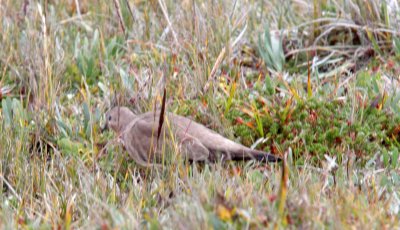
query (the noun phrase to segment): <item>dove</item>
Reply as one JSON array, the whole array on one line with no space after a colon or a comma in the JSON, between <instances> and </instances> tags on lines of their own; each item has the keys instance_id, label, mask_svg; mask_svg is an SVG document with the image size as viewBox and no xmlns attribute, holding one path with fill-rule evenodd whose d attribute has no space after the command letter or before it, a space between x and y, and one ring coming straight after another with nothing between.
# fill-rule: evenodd
<instances>
[{"instance_id":1,"label":"dove","mask_svg":"<svg viewBox=\"0 0 400 230\"><path fill-rule=\"evenodd\" d=\"M154 111L136 115L127 107L117 107L113 108L106 113L106 121L104 129L112 129L117 135L132 159L138 164L145 167L159 164L163 158L163 144L177 143L179 153L191 161L207 161L214 162L219 159L224 160L253 160L275 162L280 161L280 158L269 153L257 150L251 149L226 138L214 131L188 118L171 113L165 112L160 135L158 135L159 127L160 111Z\"/></svg>"}]
</instances>

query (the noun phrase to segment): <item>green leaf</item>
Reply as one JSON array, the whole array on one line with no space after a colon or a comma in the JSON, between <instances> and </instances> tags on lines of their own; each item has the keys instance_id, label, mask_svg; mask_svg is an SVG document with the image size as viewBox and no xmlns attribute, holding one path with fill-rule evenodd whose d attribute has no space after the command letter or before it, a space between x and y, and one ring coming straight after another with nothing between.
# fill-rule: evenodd
<instances>
[{"instance_id":1,"label":"green leaf","mask_svg":"<svg viewBox=\"0 0 400 230\"><path fill-rule=\"evenodd\" d=\"M392 151L391 161L391 165L393 168L397 168L396 167L398 164L399 156L399 152L397 148L393 148Z\"/></svg>"},{"instance_id":2,"label":"green leaf","mask_svg":"<svg viewBox=\"0 0 400 230\"><path fill-rule=\"evenodd\" d=\"M390 158L389 154L387 150L384 150L383 153L383 162L385 167L388 167L389 165L389 158Z\"/></svg>"},{"instance_id":3,"label":"green leaf","mask_svg":"<svg viewBox=\"0 0 400 230\"><path fill-rule=\"evenodd\" d=\"M57 141L57 144L63 153L70 154L68 155L78 156L79 152L79 150L83 149L83 144L76 142L71 141L69 138L62 138Z\"/></svg>"},{"instance_id":4,"label":"green leaf","mask_svg":"<svg viewBox=\"0 0 400 230\"><path fill-rule=\"evenodd\" d=\"M5 125L9 127L13 126L12 125L12 112L11 99L7 97L5 100L3 98L2 103L2 108L4 116Z\"/></svg>"},{"instance_id":5,"label":"green leaf","mask_svg":"<svg viewBox=\"0 0 400 230\"><path fill-rule=\"evenodd\" d=\"M282 35L278 40L275 36L271 36L270 30L268 24L267 26L266 24L263 39L262 39L260 34L258 44L259 51L266 65L275 70L281 72L283 69L285 58L282 45Z\"/></svg>"},{"instance_id":6,"label":"green leaf","mask_svg":"<svg viewBox=\"0 0 400 230\"><path fill-rule=\"evenodd\" d=\"M119 70L121 79L122 81L123 87L127 89L130 93L133 93L134 92L133 89L134 82L133 79L132 80L127 72L125 72L121 67Z\"/></svg>"},{"instance_id":7,"label":"green leaf","mask_svg":"<svg viewBox=\"0 0 400 230\"><path fill-rule=\"evenodd\" d=\"M394 37L393 40L395 53L397 57L400 57L400 38L398 37Z\"/></svg>"},{"instance_id":8,"label":"green leaf","mask_svg":"<svg viewBox=\"0 0 400 230\"><path fill-rule=\"evenodd\" d=\"M86 137L90 138L91 136L91 117L89 107L87 103L85 101L83 104L84 126Z\"/></svg>"},{"instance_id":9,"label":"green leaf","mask_svg":"<svg viewBox=\"0 0 400 230\"><path fill-rule=\"evenodd\" d=\"M62 121L61 120L57 120L57 124L58 128L61 132L63 135L63 137L68 137L72 135L72 129Z\"/></svg>"},{"instance_id":10,"label":"green leaf","mask_svg":"<svg viewBox=\"0 0 400 230\"><path fill-rule=\"evenodd\" d=\"M13 113L17 121L27 121L27 114L20 101L14 98L12 102L12 107Z\"/></svg>"}]
</instances>

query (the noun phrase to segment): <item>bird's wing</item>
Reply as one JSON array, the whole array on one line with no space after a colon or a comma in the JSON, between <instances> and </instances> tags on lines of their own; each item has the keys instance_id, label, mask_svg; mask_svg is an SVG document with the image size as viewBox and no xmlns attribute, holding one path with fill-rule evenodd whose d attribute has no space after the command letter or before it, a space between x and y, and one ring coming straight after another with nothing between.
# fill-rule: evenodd
<instances>
[{"instance_id":1,"label":"bird's wing","mask_svg":"<svg viewBox=\"0 0 400 230\"><path fill-rule=\"evenodd\" d=\"M176 124L170 121L170 115L169 113L162 127L159 140L157 140L159 113L154 116L154 112L150 112L141 115L130 123L123 134L122 139L127 150L132 158L141 165L145 166L149 166L149 163L153 164L156 162L158 163L165 160L165 157L173 157L176 155L165 156L163 152L168 151L172 153L181 154L191 160L198 161L207 160L209 155L209 150L196 138L188 134L182 135L182 128L178 128Z\"/></svg>"},{"instance_id":2,"label":"bird's wing","mask_svg":"<svg viewBox=\"0 0 400 230\"><path fill-rule=\"evenodd\" d=\"M121 136L122 141L130 156L139 164L143 166L147 166L152 165L155 160L157 161L157 148L155 148L157 141L157 137L156 133L157 131L157 127L153 121L147 118L149 116L139 116L132 121L126 128Z\"/></svg>"},{"instance_id":3,"label":"bird's wing","mask_svg":"<svg viewBox=\"0 0 400 230\"><path fill-rule=\"evenodd\" d=\"M217 155L222 153L223 158L241 160L252 159L272 161L279 161L279 158L272 155L266 152L261 151L257 150L253 150L247 147L233 141L227 138L208 128L201 124L184 117L177 115L172 115L174 123L176 123L178 136L181 136L182 139L188 136L193 137L209 150L210 159L216 159L221 157Z\"/></svg>"},{"instance_id":4,"label":"bird's wing","mask_svg":"<svg viewBox=\"0 0 400 230\"><path fill-rule=\"evenodd\" d=\"M185 135L185 137L179 140L179 150L187 159L195 161L205 161L209 159L210 152L208 148L201 143L198 139L189 135Z\"/></svg>"}]
</instances>

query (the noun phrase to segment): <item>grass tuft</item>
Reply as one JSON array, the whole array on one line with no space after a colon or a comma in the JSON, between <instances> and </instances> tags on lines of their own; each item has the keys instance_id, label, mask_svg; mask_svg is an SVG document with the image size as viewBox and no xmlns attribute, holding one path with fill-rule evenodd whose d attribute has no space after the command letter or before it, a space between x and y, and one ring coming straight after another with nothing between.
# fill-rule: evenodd
<instances>
[{"instance_id":1,"label":"grass tuft","mask_svg":"<svg viewBox=\"0 0 400 230\"><path fill-rule=\"evenodd\" d=\"M0 7L0 186L0 228L66 228L155 228L205 229L270 228L398 228L400 200L399 154L400 144L400 94L399 90L400 58L399 8L396 1L310 1L177 1L166 0L138 1L118 0L107 2L66 0L34 2L2 0ZM259 162L232 162L209 164L190 164L180 158L176 142L165 144L165 156L162 169L142 169L131 160L113 133L100 133L105 111L116 105L127 105L138 113L149 111L162 99L162 106L168 111L187 116L240 143L285 157L285 164L267 164Z\"/></svg>"}]
</instances>

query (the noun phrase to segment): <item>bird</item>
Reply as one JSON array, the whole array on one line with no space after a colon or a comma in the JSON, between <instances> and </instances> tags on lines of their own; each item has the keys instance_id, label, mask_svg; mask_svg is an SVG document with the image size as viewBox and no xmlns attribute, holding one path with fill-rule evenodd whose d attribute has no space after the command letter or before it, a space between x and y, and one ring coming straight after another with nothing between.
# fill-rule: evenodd
<instances>
[{"instance_id":1,"label":"bird","mask_svg":"<svg viewBox=\"0 0 400 230\"><path fill-rule=\"evenodd\" d=\"M161 110L157 110L140 114L133 113L129 108L122 106L117 106L106 112L106 121L103 130L110 129L115 132L132 159L141 166L147 167L157 165L163 160L163 145L167 144L176 143L178 152L190 161L195 162L201 161L208 162L214 162L218 160L252 160L273 162L277 162L281 160L279 157L263 151L251 149L224 137L216 132L189 118L168 112L164 112L164 122L161 124L160 135L159 130Z\"/></svg>"}]
</instances>

